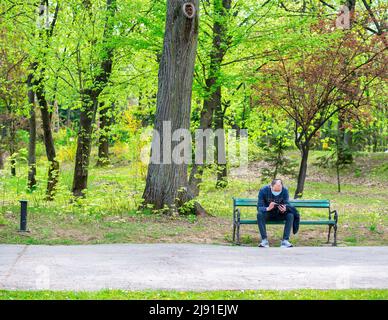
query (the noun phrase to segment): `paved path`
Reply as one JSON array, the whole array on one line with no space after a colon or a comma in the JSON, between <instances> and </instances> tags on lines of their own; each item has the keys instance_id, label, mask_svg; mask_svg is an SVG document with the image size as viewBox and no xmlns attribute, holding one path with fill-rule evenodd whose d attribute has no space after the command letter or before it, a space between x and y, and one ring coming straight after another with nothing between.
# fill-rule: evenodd
<instances>
[{"instance_id":1,"label":"paved path","mask_svg":"<svg viewBox=\"0 0 388 320\"><path fill-rule=\"evenodd\" d=\"M388 247L299 247L287 249L207 245L185 244L117 244L111 245L53 246L0 245L0 289L18 289L85 290L97 290L106 288L125 289L167 289L190 290L243 289L284 289L307 288L327 289L354 288L388 288Z\"/></svg>"}]
</instances>

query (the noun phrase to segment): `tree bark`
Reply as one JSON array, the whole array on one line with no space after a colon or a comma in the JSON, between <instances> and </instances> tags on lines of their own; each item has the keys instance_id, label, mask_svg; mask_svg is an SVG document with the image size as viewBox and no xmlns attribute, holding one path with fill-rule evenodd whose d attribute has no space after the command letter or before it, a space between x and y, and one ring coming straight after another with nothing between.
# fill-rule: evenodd
<instances>
[{"instance_id":1,"label":"tree bark","mask_svg":"<svg viewBox=\"0 0 388 320\"><path fill-rule=\"evenodd\" d=\"M44 79L45 67L43 63L41 67L37 61L34 61L31 67L34 74L31 79L39 106L41 111L42 123L44 135L44 143L45 145L47 158L49 162L48 179L46 193L46 200L53 200L58 179L59 164L56 159L55 147L52 135L51 124L51 116L48 103L45 96L44 87ZM57 3L52 21L49 28L44 30L42 28L39 32L39 38L45 48L49 49L49 40L51 37L56 23L59 10L59 4ZM43 17L48 9L48 0L41 0L38 14L40 18ZM42 56L45 57L45 52Z\"/></svg>"},{"instance_id":2,"label":"tree bark","mask_svg":"<svg viewBox=\"0 0 388 320\"><path fill-rule=\"evenodd\" d=\"M227 186L227 177L226 154L226 150L225 135L224 131L221 132L223 133L216 137L216 147L215 149L216 153L217 175L216 188L223 188ZM214 127L217 131L217 129L224 129L224 113L221 104L220 104L215 111Z\"/></svg>"},{"instance_id":3,"label":"tree bark","mask_svg":"<svg viewBox=\"0 0 388 320\"><path fill-rule=\"evenodd\" d=\"M214 113L217 108L221 108L221 87L219 80L221 65L226 52L226 42L227 26L225 21L220 21L217 17L225 17L227 12L231 7L231 0L214 0L214 8L215 16L213 24L213 48L210 54L210 60L209 77L205 80L206 88L206 93L200 117L200 124L199 129L205 130L212 127ZM198 164L194 163L190 172L189 185L190 192L196 196L198 196L200 183L202 182L202 176L206 159L206 149L209 147L204 140L203 146L204 164Z\"/></svg>"},{"instance_id":4,"label":"tree bark","mask_svg":"<svg viewBox=\"0 0 388 320\"><path fill-rule=\"evenodd\" d=\"M78 197L80 196L84 196L84 191L87 187L88 173L89 162L91 149L92 127L94 117L97 103L96 98L90 90L87 90L81 94L82 107L81 107L79 127L76 153L74 174L72 191L74 196Z\"/></svg>"},{"instance_id":5,"label":"tree bark","mask_svg":"<svg viewBox=\"0 0 388 320\"><path fill-rule=\"evenodd\" d=\"M308 142L300 147L301 155L301 161L298 175L297 184L297 185L294 197L295 199L300 198L303 196L304 186L307 173L307 165L308 161L309 149Z\"/></svg>"},{"instance_id":6,"label":"tree bark","mask_svg":"<svg viewBox=\"0 0 388 320\"><path fill-rule=\"evenodd\" d=\"M43 79L39 78L36 84L36 94L39 105L40 106L42 122L44 142L46 151L47 158L49 162L48 177L46 195L46 200L53 200L55 193L56 186L58 181L59 167L59 163L56 159L56 154L54 142L51 125L51 118L49 108L43 89Z\"/></svg>"},{"instance_id":7,"label":"tree bark","mask_svg":"<svg viewBox=\"0 0 388 320\"><path fill-rule=\"evenodd\" d=\"M3 141L6 137L6 127L3 122L3 124L0 124L0 170L3 170L4 168L4 163L5 151L3 148L3 144L2 146Z\"/></svg>"},{"instance_id":8,"label":"tree bark","mask_svg":"<svg viewBox=\"0 0 388 320\"><path fill-rule=\"evenodd\" d=\"M15 115L10 113L9 126L9 148L10 156L11 170L11 174L12 176L16 176L16 153L17 149L16 138L16 129L17 131L16 124Z\"/></svg>"},{"instance_id":9,"label":"tree bark","mask_svg":"<svg viewBox=\"0 0 388 320\"><path fill-rule=\"evenodd\" d=\"M100 133L99 138L98 151L98 155L97 166L104 166L110 164L109 157L109 136L111 121L111 116L108 111L112 111L114 107L114 103L112 103L110 107L106 107L100 102L100 126L99 131Z\"/></svg>"},{"instance_id":10,"label":"tree bark","mask_svg":"<svg viewBox=\"0 0 388 320\"><path fill-rule=\"evenodd\" d=\"M112 35L114 25L113 24L112 17L114 17L117 8L116 5L116 0L107 0L106 5L107 14L104 29L103 40L105 43L103 49L105 54L100 66L101 70L94 78L92 87L85 89L81 92L81 105L79 129L78 136L72 192L75 197L84 196L84 191L87 187L88 174L88 170L90 159L92 135L92 126L96 116L99 95L108 84L112 70L113 48L105 42Z\"/></svg>"},{"instance_id":11,"label":"tree bark","mask_svg":"<svg viewBox=\"0 0 388 320\"><path fill-rule=\"evenodd\" d=\"M0 170L3 170L4 168L4 151L2 150L0 150Z\"/></svg>"},{"instance_id":12,"label":"tree bark","mask_svg":"<svg viewBox=\"0 0 388 320\"><path fill-rule=\"evenodd\" d=\"M198 0L187 1L183 0L167 0L166 22L163 51L159 67L158 81L157 108L154 126L155 131L159 133L160 141L154 134L151 153L156 152L158 144L160 152L160 163L149 163L145 189L143 195L144 202L142 207L150 205L155 209L163 209L167 207L169 212L176 212L188 201L194 198L188 189L187 172L188 164L184 162L180 164L174 163L173 159L168 163L174 149L179 142L171 141L171 137L163 136L163 129L169 130L165 121L171 121L171 132L180 129L190 129L191 100L194 66L198 34ZM163 146L170 144L172 149L163 154ZM202 214L200 205L196 204L195 209L198 214ZM185 14L184 9L185 4L192 8ZM187 17L187 13L194 13L192 17Z\"/></svg>"},{"instance_id":13,"label":"tree bark","mask_svg":"<svg viewBox=\"0 0 388 320\"><path fill-rule=\"evenodd\" d=\"M209 96L205 97L200 117L200 124L199 129L204 130L211 128L212 126L214 112L217 108L217 104L221 104L221 88L219 86L212 91ZM202 181L202 177L203 171L205 167L207 159L207 149L211 146L208 146L205 138L203 142L203 147L202 154L204 158L203 160L203 164L193 163L189 179L189 189L191 193L195 196L199 196L199 188ZM215 78L210 78L206 80L207 91L209 92L214 85L216 80Z\"/></svg>"},{"instance_id":14,"label":"tree bark","mask_svg":"<svg viewBox=\"0 0 388 320\"><path fill-rule=\"evenodd\" d=\"M353 162L353 157L351 148L350 139L348 138L351 138L350 133L345 129L344 124L346 120L343 113L339 111L338 116L338 127L337 131L338 139L338 151L337 149L339 162L341 164L350 162L349 163Z\"/></svg>"},{"instance_id":15,"label":"tree bark","mask_svg":"<svg viewBox=\"0 0 388 320\"><path fill-rule=\"evenodd\" d=\"M35 94L32 87L33 73L31 72L28 76L27 80L28 90L28 100L30 108L29 127L29 133L28 156L28 189L33 190L36 186L36 125L35 104L35 100L34 98ZM34 70L33 66L31 69Z\"/></svg>"}]
</instances>

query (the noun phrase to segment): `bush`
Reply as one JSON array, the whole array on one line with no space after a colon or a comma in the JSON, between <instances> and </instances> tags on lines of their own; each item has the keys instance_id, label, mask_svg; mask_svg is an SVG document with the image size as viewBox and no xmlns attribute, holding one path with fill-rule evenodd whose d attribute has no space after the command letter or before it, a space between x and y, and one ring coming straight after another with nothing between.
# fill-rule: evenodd
<instances>
[{"instance_id":1,"label":"bush","mask_svg":"<svg viewBox=\"0 0 388 320\"><path fill-rule=\"evenodd\" d=\"M57 160L60 162L74 162L76 154L77 145L76 142L72 142L67 145L63 145L59 148L57 156Z\"/></svg>"}]
</instances>

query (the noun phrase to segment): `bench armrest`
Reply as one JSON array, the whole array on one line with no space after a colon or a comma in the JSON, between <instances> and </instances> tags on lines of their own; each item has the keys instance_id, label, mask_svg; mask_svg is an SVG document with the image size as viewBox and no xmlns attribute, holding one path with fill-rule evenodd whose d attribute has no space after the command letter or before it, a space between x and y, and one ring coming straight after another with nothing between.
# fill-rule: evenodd
<instances>
[{"instance_id":1,"label":"bench armrest","mask_svg":"<svg viewBox=\"0 0 388 320\"><path fill-rule=\"evenodd\" d=\"M334 220L337 224L338 220L338 214L337 210L331 210L333 211L329 211L329 220L331 220L331 217L334 212Z\"/></svg>"}]
</instances>

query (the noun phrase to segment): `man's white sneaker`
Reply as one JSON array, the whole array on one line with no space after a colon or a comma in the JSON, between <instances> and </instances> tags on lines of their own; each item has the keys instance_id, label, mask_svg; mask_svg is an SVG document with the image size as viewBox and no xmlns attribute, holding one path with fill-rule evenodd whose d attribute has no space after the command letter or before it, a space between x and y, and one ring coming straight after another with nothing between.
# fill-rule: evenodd
<instances>
[{"instance_id":1,"label":"man's white sneaker","mask_svg":"<svg viewBox=\"0 0 388 320\"><path fill-rule=\"evenodd\" d=\"M282 248L286 248L293 247L293 245L287 240L282 240L281 243L280 247Z\"/></svg>"},{"instance_id":2,"label":"man's white sneaker","mask_svg":"<svg viewBox=\"0 0 388 320\"><path fill-rule=\"evenodd\" d=\"M259 247L269 248L267 247L269 247L269 243L267 239L263 239L259 245Z\"/></svg>"}]
</instances>

